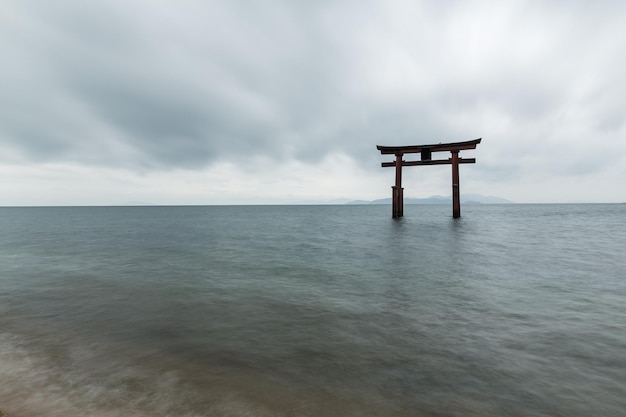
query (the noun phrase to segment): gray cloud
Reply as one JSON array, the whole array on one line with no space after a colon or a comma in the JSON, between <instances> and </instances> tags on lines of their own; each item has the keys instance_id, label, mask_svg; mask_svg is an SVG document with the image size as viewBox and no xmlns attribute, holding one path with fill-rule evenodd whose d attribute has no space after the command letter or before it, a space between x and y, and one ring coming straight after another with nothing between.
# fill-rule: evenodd
<instances>
[{"instance_id":1,"label":"gray cloud","mask_svg":"<svg viewBox=\"0 0 626 417\"><path fill-rule=\"evenodd\" d=\"M530 167L548 172L552 169L546 154L556 151L570 155L555 162L554 173L589 172L602 169L602 162L582 164L590 136L599 131L603 140L617 142L623 156L624 106L624 31L621 23L626 13L618 2L593 5L587 2L552 3L548 6L525 2L487 6L483 3L442 2L235 2L59 1L52 3L17 1L3 4L5 35L0 43L7 65L0 69L0 141L9 152L0 156L6 160L68 162L143 170L205 167L218 161L263 156L279 161L293 159L312 163L333 152L346 152L365 166L375 167L378 160L374 144L404 144L486 137L483 173L501 181L506 170L515 175ZM571 137L568 148L561 147L569 131L562 126L576 122L581 137ZM498 161L514 157L506 169Z\"/></svg>"}]
</instances>

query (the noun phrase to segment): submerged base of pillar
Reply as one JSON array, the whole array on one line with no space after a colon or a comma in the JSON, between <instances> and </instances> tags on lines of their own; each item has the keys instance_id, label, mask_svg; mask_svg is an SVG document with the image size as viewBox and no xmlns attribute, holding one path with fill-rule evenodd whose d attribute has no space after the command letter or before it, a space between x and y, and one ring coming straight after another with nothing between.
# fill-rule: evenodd
<instances>
[{"instance_id":1,"label":"submerged base of pillar","mask_svg":"<svg viewBox=\"0 0 626 417\"><path fill-rule=\"evenodd\" d=\"M403 217L403 187L392 186L392 218L396 218Z\"/></svg>"},{"instance_id":2,"label":"submerged base of pillar","mask_svg":"<svg viewBox=\"0 0 626 417\"><path fill-rule=\"evenodd\" d=\"M452 204L453 218L460 218L461 216L460 194L458 184L453 184L452 191L453 191L452 196Z\"/></svg>"}]
</instances>

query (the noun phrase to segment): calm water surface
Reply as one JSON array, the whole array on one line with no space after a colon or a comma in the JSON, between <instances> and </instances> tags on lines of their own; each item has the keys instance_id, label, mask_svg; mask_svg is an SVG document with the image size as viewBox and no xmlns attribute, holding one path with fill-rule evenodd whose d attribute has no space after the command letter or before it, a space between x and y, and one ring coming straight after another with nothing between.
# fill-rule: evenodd
<instances>
[{"instance_id":1,"label":"calm water surface","mask_svg":"<svg viewBox=\"0 0 626 417\"><path fill-rule=\"evenodd\" d=\"M0 409L14 416L308 416L626 416L626 205L610 205L465 205L462 219L452 220L449 206L406 206L404 219L391 220L389 206L313 206L0 208Z\"/></svg>"}]
</instances>

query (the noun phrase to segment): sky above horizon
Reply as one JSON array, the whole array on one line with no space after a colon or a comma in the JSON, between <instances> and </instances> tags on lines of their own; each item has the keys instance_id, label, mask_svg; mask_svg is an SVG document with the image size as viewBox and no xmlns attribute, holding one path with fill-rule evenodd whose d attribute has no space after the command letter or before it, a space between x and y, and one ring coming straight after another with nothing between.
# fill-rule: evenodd
<instances>
[{"instance_id":1,"label":"sky above horizon","mask_svg":"<svg viewBox=\"0 0 626 417\"><path fill-rule=\"evenodd\" d=\"M380 155L375 145L409 145L462 141L483 137L476 150L462 152L461 157L476 157L477 164L461 165L461 193L492 195L523 203L580 202L626 202L626 81L626 4L622 1L340 1L60 0L53 1L7 0L0 3L0 147L0 206L34 205L203 204L275 204L389 198L394 178L393 168L381 168L380 163L394 158ZM406 198L451 194L450 166L406 167L402 173Z\"/></svg>"}]
</instances>

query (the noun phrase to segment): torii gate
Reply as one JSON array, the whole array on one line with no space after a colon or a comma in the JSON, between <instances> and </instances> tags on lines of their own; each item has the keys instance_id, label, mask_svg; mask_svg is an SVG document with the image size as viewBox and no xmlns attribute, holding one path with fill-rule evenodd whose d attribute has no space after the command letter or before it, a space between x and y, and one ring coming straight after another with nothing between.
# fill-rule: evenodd
<instances>
[{"instance_id":1,"label":"torii gate","mask_svg":"<svg viewBox=\"0 0 626 417\"><path fill-rule=\"evenodd\" d=\"M458 218L461 216L460 209L459 165L465 163L476 163L476 158L459 158L459 151L463 150L474 149L480 143L482 138L478 139L462 142L407 146L383 146L377 145L377 149L383 154L394 154L397 159L393 162L383 162L381 167L396 167L395 185L392 188L392 218L403 217L403 189L401 184L402 176L402 166L409 166L434 165L448 164L452 164L452 196L453 218ZM433 152L442 152L444 151L451 151L451 157L447 159L435 160L431 159ZM421 160L413 161L403 161L403 155L409 153L421 153Z\"/></svg>"}]
</instances>

